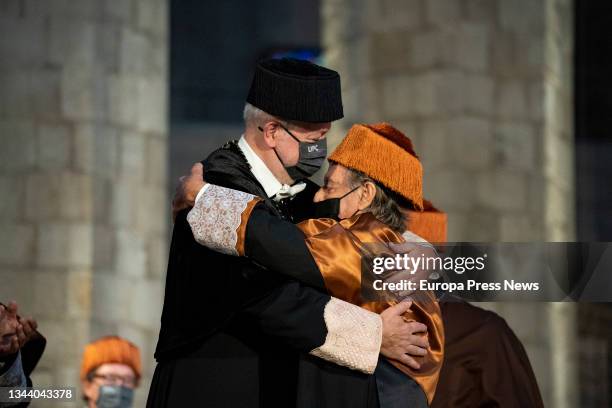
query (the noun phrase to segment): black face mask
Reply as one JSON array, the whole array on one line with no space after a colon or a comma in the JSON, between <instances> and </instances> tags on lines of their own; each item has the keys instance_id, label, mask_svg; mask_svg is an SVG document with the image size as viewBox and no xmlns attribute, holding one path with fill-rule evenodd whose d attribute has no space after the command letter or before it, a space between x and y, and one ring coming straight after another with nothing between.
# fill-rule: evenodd
<instances>
[{"instance_id":1,"label":"black face mask","mask_svg":"<svg viewBox=\"0 0 612 408\"><path fill-rule=\"evenodd\" d=\"M278 159L285 168L289 176L295 181L309 177L319 170L325 161L327 154L327 142L325 138L316 142L303 142L296 138L287 128L280 124L278 125L284 130L295 140L299 143L299 155L297 165L288 167L287 168L274 148L274 151ZM263 131L262 127L258 127L259 131Z\"/></svg>"},{"instance_id":2,"label":"black face mask","mask_svg":"<svg viewBox=\"0 0 612 408\"><path fill-rule=\"evenodd\" d=\"M340 201L360 187L361 186L357 186L342 196L337 198L332 198L314 203L314 214L315 218L329 218L338 221L340 220L339 214L340 210ZM353 215L358 211L357 209Z\"/></svg>"}]
</instances>

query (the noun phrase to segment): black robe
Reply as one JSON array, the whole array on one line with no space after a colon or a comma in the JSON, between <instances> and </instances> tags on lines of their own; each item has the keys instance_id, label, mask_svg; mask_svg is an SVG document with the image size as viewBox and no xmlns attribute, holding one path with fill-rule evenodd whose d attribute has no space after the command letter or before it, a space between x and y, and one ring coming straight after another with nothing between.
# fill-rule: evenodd
<instances>
[{"instance_id":1,"label":"black robe","mask_svg":"<svg viewBox=\"0 0 612 408\"><path fill-rule=\"evenodd\" d=\"M233 407L313 406L296 400L297 391L308 399L326 397L316 396L317 385L308 380L298 380L298 365L311 363L311 358L303 357L304 363L299 362L299 352L304 354L322 345L328 333L323 316L324 308L330 299L329 295L282 276L265 273L247 259L233 257L214 252L198 244L194 239L186 218L187 210L177 216L172 236L160 333L155 355L158 362L152 382L147 403L147 407L176 407L180 406ZM265 191L252 174L244 156L234 141L211 154L203 163L207 181L253 194L265 198ZM313 366L331 366L338 381L353 381L360 386L344 406L376 407L376 394L372 392L371 376L318 361ZM292 199L281 203L265 200L270 209L280 216L296 222L309 216L316 185L309 183L307 189ZM325 404L320 406L343 406Z\"/></svg>"}]
</instances>

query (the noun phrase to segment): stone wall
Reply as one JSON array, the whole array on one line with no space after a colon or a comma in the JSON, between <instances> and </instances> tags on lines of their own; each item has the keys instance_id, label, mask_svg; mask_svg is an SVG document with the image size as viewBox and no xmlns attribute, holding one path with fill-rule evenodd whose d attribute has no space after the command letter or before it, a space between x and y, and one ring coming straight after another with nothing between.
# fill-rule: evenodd
<instances>
[{"instance_id":1,"label":"stone wall","mask_svg":"<svg viewBox=\"0 0 612 408\"><path fill-rule=\"evenodd\" d=\"M573 240L575 234L572 111L572 0L323 0L322 5L323 45L327 64L341 73L346 117L333 131L330 145L336 145L351 123L388 121L402 130L412 139L424 165L424 195L449 214L449 241L554 241ZM547 405L559 407L573 407L570 368L572 346L558 341L560 333L568 336L574 310L569 305L493 304L493 308L505 317L526 346Z\"/></svg>"},{"instance_id":2,"label":"stone wall","mask_svg":"<svg viewBox=\"0 0 612 408\"><path fill-rule=\"evenodd\" d=\"M40 330L48 339L47 349L33 378L37 385L77 385L82 346L100 335L117 334L127 337L142 349L145 376L135 406L143 406L153 366L152 354L156 339L163 296L163 276L167 259L167 222L169 218L166 189L167 143L167 5L165 0L82 0L71 2L56 0L9 0L0 2L0 146L0 300L16 299L25 313L38 318Z\"/></svg>"}]
</instances>

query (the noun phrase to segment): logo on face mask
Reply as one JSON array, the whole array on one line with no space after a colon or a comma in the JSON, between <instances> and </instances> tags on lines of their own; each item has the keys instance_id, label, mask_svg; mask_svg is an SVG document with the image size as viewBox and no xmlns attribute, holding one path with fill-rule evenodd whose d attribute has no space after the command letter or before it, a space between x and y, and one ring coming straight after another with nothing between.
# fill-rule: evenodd
<instances>
[{"instance_id":1,"label":"logo on face mask","mask_svg":"<svg viewBox=\"0 0 612 408\"><path fill-rule=\"evenodd\" d=\"M295 181L297 181L311 176L319 170L325 161L327 154L327 142L325 138L316 142L305 142L301 141L296 137L285 127L281 124L278 125L295 140L299 143L299 155L297 164L293 166L286 166L278 154L275 148L273 149L277 157L291 178ZM263 132L263 128L259 127L257 128Z\"/></svg>"}]
</instances>

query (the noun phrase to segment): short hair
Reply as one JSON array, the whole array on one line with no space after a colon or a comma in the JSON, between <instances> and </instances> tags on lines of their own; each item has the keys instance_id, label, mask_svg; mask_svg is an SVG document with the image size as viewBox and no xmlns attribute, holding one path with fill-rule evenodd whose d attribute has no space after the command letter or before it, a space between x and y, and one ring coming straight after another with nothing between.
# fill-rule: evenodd
<instances>
[{"instance_id":1,"label":"short hair","mask_svg":"<svg viewBox=\"0 0 612 408\"><path fill-rule=\"evenodd\" d=\"M405 199L389 189L381 185L377 182L361 172L348 168L349 173L349 180L348 178L349 187L354 188L367 182L372 182L376 188L376 193L370 205L367 209L381 222L387 225L395 231L403 234L407 228L407 216L402 207L410 209L414 206Z\"/></svg>"},{"instance_id":2,"label":"short hair","mask_svg":"<svg viewBox=\"0 0 612 408\"><path fill-rule=\"evenodd\" d=\"M254 124L258 124L275 119L273 115L271 115L264 111L247 102L244 107L243 113L243 117L245 125Z\"/></svg>"}]
</instances>

